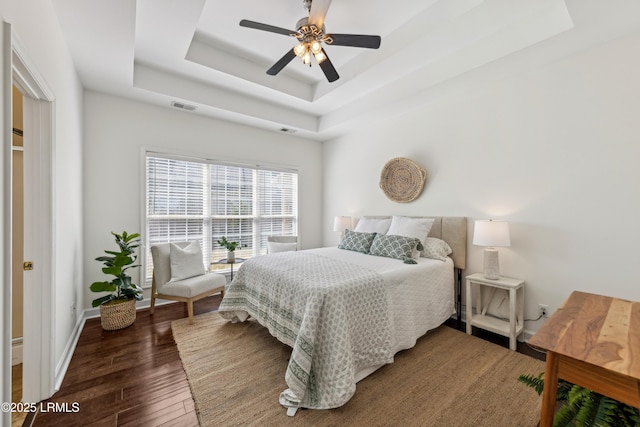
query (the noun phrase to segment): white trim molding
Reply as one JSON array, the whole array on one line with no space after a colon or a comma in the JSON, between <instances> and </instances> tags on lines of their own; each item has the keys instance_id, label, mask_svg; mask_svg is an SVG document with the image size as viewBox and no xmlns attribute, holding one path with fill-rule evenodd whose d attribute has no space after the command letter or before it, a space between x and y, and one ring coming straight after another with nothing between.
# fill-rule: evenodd
<instances>
[{"instance_id":1,"label":"white trim molding","mask_svg":"<svg viewBox=\"0 0 640 427\"><path fill-rule=\"evenodd\" d=\"M83 315L78 317L71 336L66 345L61 358L55 370L55 376L54 387L55 393L59 390L72 358L82 331L86 322L86 317Z\"/></svg>"},{"instance_id":2,"label":"white trim molding","mask_svg":"<svg viewBox=\"0 0 640 427\"><path fill-rule=\"evenodd\" d=\"M12 393L11 384L11 308L12 300L11 296L12 270L11 248L12 244L11 236L12 194L11 144L3 143L0 156L0 197L1 201L0 214L0 284L0 305L2 309L0 315L0 335L2 339L0 358L0 398L2 402L11 402ZM0 134L3 142L11 141L12 122L11 117L12 100L11 73L11 25L3 21L0 30L0 44L2 48L0 59L0 112ZM0 414L0 425L11 425L11 413L3 410Z\"/></svg>"},{"instance_id":3,"label":"white trim molding","mask_svg":"<svg viewBox=\"0 0 640 427\"><path fill-rule=\"evenodd\" d=\"M12 63L12 81L23 95L24 124L25 200L25 215L24 258L34 263L34 269L24 275L24 300L30 303L29 315L24 317L23 334L24 338L23 366L23 402L37 402L51 397L55 391L55 353L54 348L55 324L53 300L55 300L54 217L53 205L54 197L54 113L55 109L53 93L28 57L16 35L12 33L11 51Z\"/></svg>"}]
</instances>

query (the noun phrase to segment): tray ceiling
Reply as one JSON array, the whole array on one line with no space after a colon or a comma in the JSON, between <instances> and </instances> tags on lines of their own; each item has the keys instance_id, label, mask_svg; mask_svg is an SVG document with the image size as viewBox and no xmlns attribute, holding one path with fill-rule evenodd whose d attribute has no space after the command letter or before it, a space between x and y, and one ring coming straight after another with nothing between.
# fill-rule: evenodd
<instances>
[{"instance_id":1,"label":"tray ceiling","mask_svg":"<svg viewBox=\"0 0 640 427\"><path fill-rule=\"evenodd\" d=\"M174 102L197 107L194 113L278 131L284 127L306 138L326 140L382 117L401 113L417 104L426 102L437 88L445 87L459 77L499 62L514 70L523 67L522 52L529 49L535 63L553 60L639 28L640 2L618 0L611 2L577 0L404 0L393 2L378 0L333 0L325 21L328 32L381 35L382 43L378 51L329 45L326 50L341 78L329 84L316 63L309 68L295 58L278 76L268 76L265 71L296 43L291 37L240 27L240 19L248 19L295 30L295 23L307 13L300 0L247 0L239 1L205 0L53 0L54 5L81 81L86 88L168 107Z\"/></svg>"}]
</instances>

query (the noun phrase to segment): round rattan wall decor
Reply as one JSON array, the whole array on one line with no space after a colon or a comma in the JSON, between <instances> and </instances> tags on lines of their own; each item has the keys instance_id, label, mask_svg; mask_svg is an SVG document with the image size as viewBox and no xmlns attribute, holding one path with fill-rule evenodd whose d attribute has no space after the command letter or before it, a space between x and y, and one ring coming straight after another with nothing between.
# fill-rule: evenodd
<instances>
[{"instance_id":1,"label":"round rattan wall decor","mask_svg":"<svg viewBox=\"0 0 640 427\"><path fill-rule=\"evenodd\" d=\"M390 160L386 163L382 170L380 178L380 187L388 198L394 201L404 203L414 201L421 193L427 178L427 171L416 163L408 158L398 157Z\"/></svg>"}]
</instances>

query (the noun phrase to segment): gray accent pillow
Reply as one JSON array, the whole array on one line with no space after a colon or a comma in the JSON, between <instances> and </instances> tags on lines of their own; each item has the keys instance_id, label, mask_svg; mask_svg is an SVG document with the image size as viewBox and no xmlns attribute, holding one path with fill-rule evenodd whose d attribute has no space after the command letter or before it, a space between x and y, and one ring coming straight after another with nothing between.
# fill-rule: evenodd
<instances>
[{"instance_id":1,"label":"gray accent pillow","mask_svg":"<svg viewBox=\"0 0 640 427\"><path fill-rule=\"evenodd\" d=\"M340 249L350 250L363 253L368 254L375 237L377 233L366 233L353 231L345 229L344 235L338 247Z\"/></svg>"},{"instance_id":2,"label":"gray accent pillow","mask_svg":"<svg viewBox=\"0 0 640 427\"><path fill-rule=\"evenodd\" d=\"M408 264L416 264L416 261L412 257L413 250L422 250L423 248L419 238L394 235L383 235L377 234L371 246L370 253L372 255L394 258L402 260Z\"/></svg>"},{"instance_id":3,"label":"gray accent pillow","mask_svg":"<svg viewBox=\"0 0 640 427\"><path fill-rule=\"evenodd\" d=\"M428 237L425 241L423 245L423 249L420 255L423 257L435 259L442 261L445 261L452 252L452 250L448 244L443 240L436 238Z\"/></svg>"},{"instance_id":4,"label":"gray accent pillow","mask_svg":"<svg viewBox=\"0 0 640 427\"><path fill-rule=\"evenodd\" d=\"M199 241L193 241L187 246L183 248L171 242L170 247L171 281L177 281L196 276L205 274L205 270L203 262L203 256L201 247Z\"/></svg>"}]
</instances>

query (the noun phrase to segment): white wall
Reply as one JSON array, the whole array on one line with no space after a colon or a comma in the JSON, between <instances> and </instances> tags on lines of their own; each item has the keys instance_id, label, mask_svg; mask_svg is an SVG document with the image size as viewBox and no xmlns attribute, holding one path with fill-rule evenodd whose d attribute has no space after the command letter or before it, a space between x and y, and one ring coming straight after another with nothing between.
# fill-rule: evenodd
<instances>
[{"instance_id":1,"label":"white wall","mask_svg":"<svg viewBox=\"0 0 640 427\"><path fill-rule=\"evenodd\" d=\"M54 365L58 367L70 342L78 320L77 312L71 312L73 301L79 301L83 293L82 270L83 251L82 244L82 89L50 1L40 0L4 0L0 5L0 17L10 23L32 65L48 87L53 92L54 100L53 197L54 234L55 240L54 275L49 282L37 285L53 288L54 337Z\"/></svg>"},{"instance_id":2,"label":"white wall","mask_svg":"<svg viewBox=\"0 0 640 427\"><path fill-rule=\"evenodd\" d=\"M142 231L141 214L144 175L141 169L142 148L151 148L224 160L254 163L264 163L291 166L299 169L299 231L300 247L306 248L319 246L322 240L321 224L322 206L322 144L289 135L265 131L207 118L191 113L148 105L89 91L85 95L85 102L84 201L85 256L84 260L85 284L104 279L100 264L93 259L114 244L110 231ZM89 307L96 296L86 288L84 306Z\"/></svg>"},{"instance_id":3,"label":"white wall","mask_svg":"<svg viewBox=\"0 0 640 427\"><path fill-rule=\"evenodd\" d=\"M548 304L553 312L574 289L640 301L640 271L637 266L640 236L640 72L640 33L632 35L549 64L540 64L522 72L508 59L468 74L420 96L420 106L402 116L372 123L360 132L326 143L324 147L324 242L329 245L337 239L331 228L334 215L400 214L405 215L461 215L469 217L469 244L473 231L473 219L503 219L510 222L512 247L500 249L501 273L526 280L526 318L537 317L537 303ZM429 174L423 194L413 203L400 204L389 201L378 187L380 171L387 160L400 156L409 157L427 169ZM482 271L482 248L469 245L466 274ZM535 331L542 322L527 322L524 329ZM521 65L530 59L525 52L516 58Z\"/></svg>"}]
</instances>

